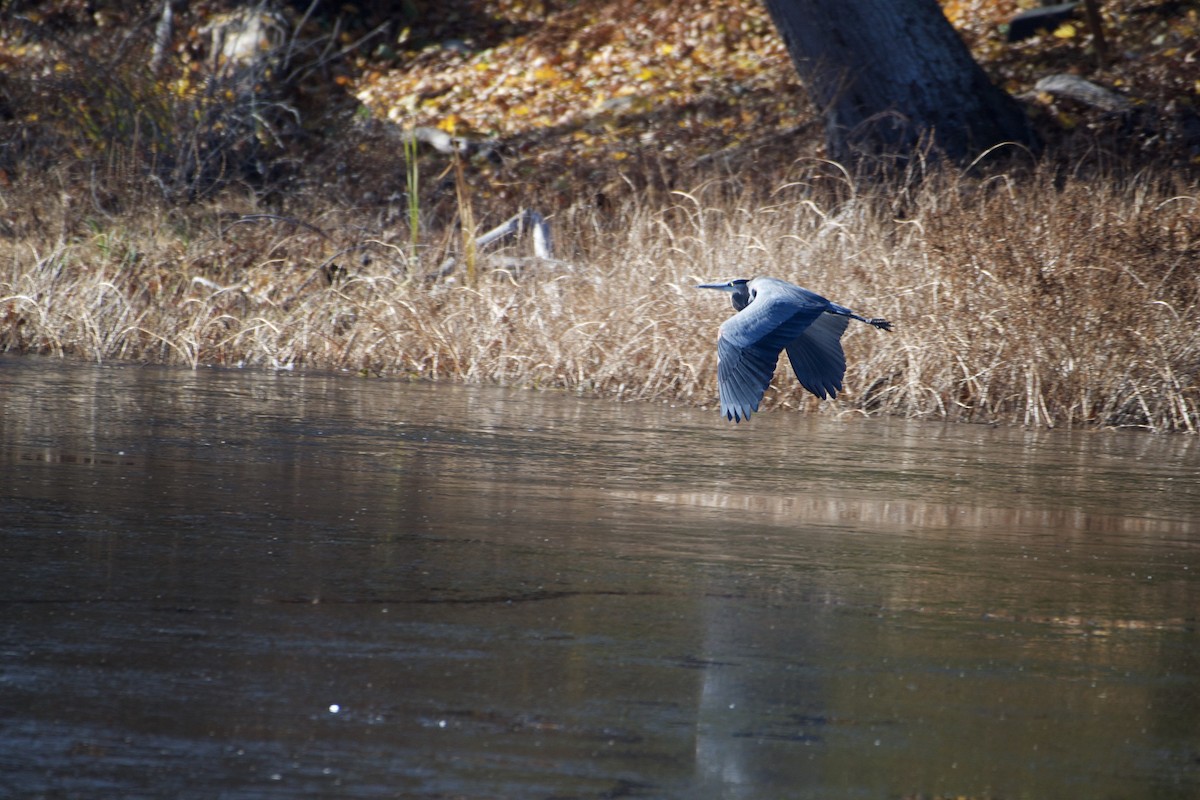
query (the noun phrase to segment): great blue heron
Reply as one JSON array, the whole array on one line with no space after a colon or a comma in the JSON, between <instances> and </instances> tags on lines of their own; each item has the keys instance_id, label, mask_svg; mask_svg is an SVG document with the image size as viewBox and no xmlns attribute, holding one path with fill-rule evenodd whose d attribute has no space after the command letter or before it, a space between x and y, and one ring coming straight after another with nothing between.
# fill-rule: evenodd
<instances>
[{"instance_id":1,"label":"great blue heron","mask_svg":"<svg viewBox=\"0 0 1200 800\"><path fill-rule=\"evenodd\" d=\"M866 318L813 292L788 282L768 277L753 279L736 279L721 283L703 284L698 287L730 292L733 306L738 312L720 325L718 340L718 381L721 412L729 420L740 422L756 411L774 373L780 352L786 350L796 376L803 387L821 399L836 397L845 374L845 359L840 340L851 318L884 330L891 330L891 323L881 318Z\"/></svg>"}]
</instances>

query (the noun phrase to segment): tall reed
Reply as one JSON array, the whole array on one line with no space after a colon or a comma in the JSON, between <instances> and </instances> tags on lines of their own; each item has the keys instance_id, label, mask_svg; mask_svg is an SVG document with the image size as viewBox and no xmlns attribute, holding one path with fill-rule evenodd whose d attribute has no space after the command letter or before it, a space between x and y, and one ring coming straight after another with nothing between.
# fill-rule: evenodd
<instances>
[{"instance_id":1,"label":"tall reed","mask_svg":"<svg viewBox=\"0 0 1200 800\"><path fill-rule=\"evenodd\" d=\"M403 142L403 151L405 168L406 204L408 215L409 238L408 249L408 264L411 269L415 269L418 263L418 257L420 237L420 176L418 146L419 142L415 136L407 136Z\"/></svg>"},{"instance_id":2,"label":"tall reed","mask_svg":"<svg viewBox=\"0 0 1200 800\"><path fill-rule=\"evenodd\" d=\"M354 370L372 374L555 388L631 399L715 405L716 327L732 311L721 298L692 288L704 279L769 274L795 281L865 314L893 320L892 335L855 324L846 335L846 390L834 403L805 395L782 365L765 405L836 413L848 411L1041 426L1092 424L1194 432L1200 424L1200 272L1200 192L1167 176L1093 179L1041 173L979 180L948 175L898 197L845 180L830 191L828 170L802 168L767 195L738 194L729 182L711 182L655 200L634 194L608 208L576 208L555 218L555 235L571 264L489 268L485 254L477 254L478 274L463 284L438 278L434 256L424 255L427 279L411 280L405 230L366 229L359 211L312 207L330 242L303 228L266 225L223 227L207 212L154 211L99 220L103 233L21 219L25 235L0 239L0 348L85 358ZM323 280L319 268L340 252L370 253ZM56 212L43 201L38 220L52 220Z\"/></svg>"}]
</instances>

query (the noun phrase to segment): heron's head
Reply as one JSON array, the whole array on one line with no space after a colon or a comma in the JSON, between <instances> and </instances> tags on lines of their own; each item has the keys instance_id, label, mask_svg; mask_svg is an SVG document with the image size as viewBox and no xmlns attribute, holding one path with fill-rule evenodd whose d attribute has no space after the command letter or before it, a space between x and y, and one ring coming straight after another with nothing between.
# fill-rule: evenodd
<instances>
[{"instance_id":1,"label":"heron's head","mask_svg":"<svg viewBox=\"0 0 1200 800\"><path fill-rule=\"evenodd\" d=\"M739 311L745 308L750 301L749 279L733 279L725 282L705 284L701 284L696 288L713 289L731 293L731 300L734 308Z\"/></svg>"}]
</instances>

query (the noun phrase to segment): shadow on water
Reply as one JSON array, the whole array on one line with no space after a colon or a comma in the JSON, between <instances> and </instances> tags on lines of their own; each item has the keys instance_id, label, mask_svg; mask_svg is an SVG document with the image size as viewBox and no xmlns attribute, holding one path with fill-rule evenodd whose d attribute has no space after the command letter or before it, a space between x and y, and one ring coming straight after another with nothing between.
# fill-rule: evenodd
<instances>
[{"instance_id":1,"label":"shadow on water","mask_svg":"<svg viewBox=\"0 0 1200 800\"><path fill-rule=\"evenodd\" d=\"M711 412L582 400L556 394L367 381L341 377L74 365L0 357L0 500L4 572L0 608L0 783L20 797L729 797L1069 797L1192 798L1200 795L1200 457L1194 437L1024 431L775 412L733 427Z\"/></svg>"}]
</instances>

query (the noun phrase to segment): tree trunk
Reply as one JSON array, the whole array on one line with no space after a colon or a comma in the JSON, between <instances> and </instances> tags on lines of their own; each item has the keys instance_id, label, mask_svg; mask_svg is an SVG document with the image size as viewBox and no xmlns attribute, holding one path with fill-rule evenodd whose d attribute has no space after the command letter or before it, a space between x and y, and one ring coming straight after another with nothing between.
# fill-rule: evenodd
<instances>
[{"instance_id":1,"label":"tree trunk","mask_svg":"<svg viewBox=\"0 0 1200 800\"><path fill-rule=\"evenodd\" d=\"M833 159L851 164L866 156L908 156L924 145L955 160L970 160L990 146L1009 140L1036 147L1036 138L1021 108L1010 96L990 83L934 0L763 0L815 105L824 118L828 150Z\"/></svg>"}]
</instances>

